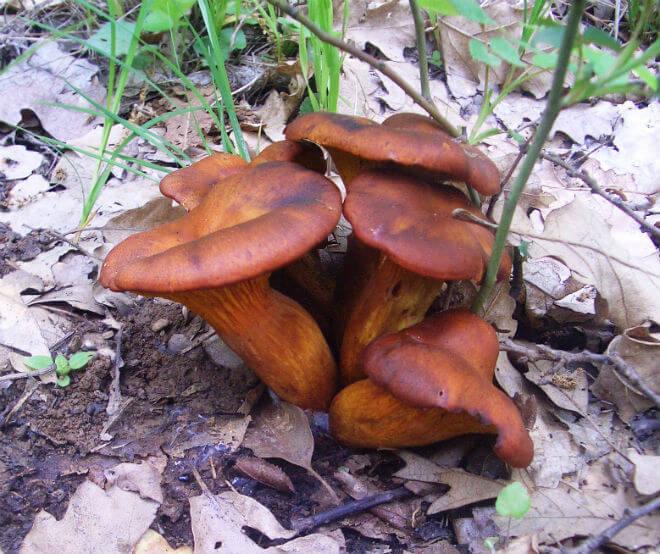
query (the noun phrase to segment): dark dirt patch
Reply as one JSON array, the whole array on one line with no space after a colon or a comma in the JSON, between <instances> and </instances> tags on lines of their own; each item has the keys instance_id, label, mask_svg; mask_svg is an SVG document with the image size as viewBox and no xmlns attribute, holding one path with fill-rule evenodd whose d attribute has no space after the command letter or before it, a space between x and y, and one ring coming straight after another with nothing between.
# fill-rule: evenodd
<instances>
[{"instance_id":1,"label":"dark dirt patch","mask_svg":"<svg viewBox=\"0 0 660 554\"><path fill-rule=\"evenodd\" d=\"M18 234L12 231L8 225L0 223L0 278L15 270L15 268L12 262L21 261L28 261L37 257L42 251L46 251L50 249L54 246L53 238L47 231L39 230L35 230L22 237Z\"/></svg>"}]
</instances>

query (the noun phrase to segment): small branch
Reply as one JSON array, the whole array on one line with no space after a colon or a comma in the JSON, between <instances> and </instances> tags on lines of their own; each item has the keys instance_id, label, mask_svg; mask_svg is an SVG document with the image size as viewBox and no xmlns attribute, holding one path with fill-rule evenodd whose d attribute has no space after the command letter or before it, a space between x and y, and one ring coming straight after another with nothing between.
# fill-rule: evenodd
<instances>
[{"instance_id":1,"label":"small branch","mask_svg":"<svg viewBox=\"0 0 660 554\"><path fill-rule=\"evenodd\" d=\"M23 372L12 373L0 376L0 382L5 381L10 381L32 377L36 377L50 373L55 371L55 364L52 364L45 368Z\"/></svg>"},{"instance_id":2,"label":"small branch","mask_svg":"<svg viewBox=\"0 0 660 554\"><path fill-rule=\"evenodd\" d=\"M347 502L341 505L308 517L295 520L292 523L292 527L302 533L307 532L315 528L351 515L359 514L376 506L405 498L414 494L404 486L388 491L365 497L359 500L355 500Z\"/></svg>"},{"instance_id":3,"label":"small branch","mask_svg":"<svg viewBox=\"0 0 660 554\"><path fill-rule=\"evenodd\" d=\"M476 313L480 312L485 300L489 297L495 284L500 263L505 247L514 212L521 194L525 186L559 112L561 108L563 86L572 48L586 2L586 0L576 0L571 3L568 18L559 52L551 88L545 109L539 125L506 201L504 207L483 284L472 305L472 310Z\"/></svg>"},{"instance_id":4,"label":"small branch","mask_svg":"<svg viewBox=\"0 0 660 554\"><path fill-rule=\"evenodd\" d=\"M409 0L409 3L413 18L415 27L417 49L418 53L420 74L420 83L422 96L433 104L430 88L428 74L428 64L426 46L426 36L423 15L416 0Z\"/></svg>"},{"instance_id":5,"label":"small branch","mask_svg":"<svg viewBox=\"0 0 660 554\"><path fill-rule=\"evenodd\" d=\"M576 353L553 349L545 345L525 344L506 338L500 342L500 350L520 354L529 361L548 360L563 364L572 363L587 363L604 364L612 366L615 371L622 376L635 388L650 400L660 409L660 394L656 393L644 380L635 369L619 356L615 354L609 355L584 351Z\"/></svg>"},{"instance_id":6,"label":"small branch","mask_svg":"<svg viewBox=\"0 0 660 554\"><path fill-rule=\"evenodd\" d=\"M284 0L266 0L303 25L321 40L345 52L366 63L390 79L398 86L418 105L442 126L444 130L454 137L459 137L461 133L445 117L441 115L436 106L425 98L418 92L411 85L384 62L364 52L352 45L321 29L297 9L291 6Z\"/></svg>"},{"instance_id":7,"label":"small branch","mask_svg":"<svg viewBox=\"0 0 660 554\"><path fill-rule=\"evenodd\" d=\"M541 152L540 156L545 159L563 168L573 177L578 178L584 182L591 190L595 194L600 196L612 204L634 220L642 227L644 231L649 233L655 238L660 239L660 229L649 223L638 213L628 205L618 196L609 194L601 188L594 178L585 171L576 168L556 155L545 152Z\"/></svg>"},{"instance_id":8,"label":"small branch","mask_svg":"<svg viewBox=\"0 0 660 554\"><path fill-rule=\"evenodd\" d=\"M578 546L574 548L564 548L560 550L564 554L588 554L597 549L609 541L617 534L640 518L653 512L660 509L660 496L658 496L635 509L625 509L624 517L600 533L591 537L583 542Z\"/></svg>"}]
</instances>

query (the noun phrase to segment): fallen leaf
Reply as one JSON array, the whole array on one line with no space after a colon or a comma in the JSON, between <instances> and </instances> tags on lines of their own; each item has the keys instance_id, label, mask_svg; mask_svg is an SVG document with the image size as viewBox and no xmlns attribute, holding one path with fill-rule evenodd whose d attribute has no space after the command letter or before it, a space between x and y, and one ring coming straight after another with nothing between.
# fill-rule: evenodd
<instances>
[{"instance_id":1,"label":"fallen leaf","mask_svg":"<svg viewBox=\"0 0 660 554\"><path fill-rule=\"evenodd\" d=\"M564 370L552 373L554 369L554 363L546 359L528 363L528 370L525 374L526 378L539 386L556 406L584 415L587 411L589 396L589 390L586 372L581 367L571 371Z\"/></svg>"},{"instance_id":2,"label":"fallen leaf","mask_svg":"<svg viewBox=\"0 0 660 554\"><path fill-rule=\"evenodd\" d=\"M239 417L221 417L217 416L209 419L204 430L195 432L193 436L181 441L174 441L174 443L162 447L165 452L170 456L176 458L180 458L184 456L185 451L194 448L211 445L218 446L228 452L236 450L244 442L244 438L251 419L250 415Z\"/></svg>"},{"instance_id":3,"label":"fallen leaf","mask_svg":"<svg viewBox=\"0 0 660 554\"><path fill-rule=\"evenodd\" d=\"M568 107L560 111L550 134L550 139L557 132L562 132L578 144L583 144L588 135L597 140L604 136L609 136L612 132L615 123L619 117L618 107L610 102L601 101L593 105L584 103Z\"/></svg>"},{"instance_id":4,"label":"fallen leaf","mask_svg":"<svg viewBox=\"0 0 660 554\"><path fill-rule=\"evenodd\" d=\"M490 479L469 473L463 470L455 468L443 468L424 458L408 451L397 451L397 455L406 462L406 467L396 472L394 476L404 479L449 485L450 489L446 494L436 499L428 509L428 515L446 511L488 499L496 498L500 491L507 483L503 481Z\"/></svg>"},{"instance_id":5,"label":"fallen leaf","mask_svg":"<svg viewBox=\"0 0 660 554\"><path fill-rule=\"evenodd\" d=\"M32 200L50 189L50 184L42 175L36 174L32 174L27 178L15 184L9 192L7 207L11 210L15 209Z\"/></svg>"},{"instance_id":6,"label":"fallen leaf","mask_svg":"<svg viewBox=\"0 0 660 554\"><path fill-rule=\"evenodd\" d=\"M660 105L656 102L651 102L647 107L639 108L633 101L628 101L617 107L621 119L615 128L613 141L614 147L603 147L594 152L593 158L598 161L604 171L613 170L619 175L633 175L637 191L649 195L657 193L660 189L658 178L660 171L660 159L657 155L657 137L660 132Z\"/></svg>"},{"instance_id":7,"label":"fallen leaf","mask_svg":"<svg viewBox=\"0 0 660 554\"><path fill-rule=\"evenodd\" d=\"M50 514L43 510L36 515L32 528L25 538L20 550L20 554L49 554L55 552L65 552L69 554L81 554L103 550L104 554L125 554L130 551L149 527L156 514L158 503L140 498L137 494L113 487L106 491L89 481L83 481L71 498L65 516L59 522Z\"/></svg>"},{"instance_id":8,"label":"fallen leaf","mask_svg":"<svg viewBox=\"0 0 660 554\"><path fill-rule=\"evenodd\" d=\"M106 478L110 484L116 486L125 491L136 492L144 499L152 500L159 503L163 503L163 495L160 484L162 472L164 471L167 461L163 456L160 460L152 457L139 464L131 463L122 463L105 471Z\"/></svg>"},{"instance_id":9,"label":"fallen leaf","mask_svg":"<svg viewBox=\"0 0 660 554\"><path fill-rule=\"evenodd\" d=\"M44 160L43 154L28 150L25 146L19 145L13 145L11 146L0 146L0 175L7 180L13 180L24 179L28 177L41 165Z\"/></svg>"},{"instance_id":10,"label":"fallen leaf","mask_svg":"<svg viewBox=\"0 0 660 554\"><path fill-rule=\"evenodd\" d=\"M360 50L364 50L369 43L375 46L390 60L399 62L404 61L404 48L416 46L414 24L408 2L404 0L369 1L364 12L361 2L351 3L351 11L353 16L346 30L345 39L354 42Z\"/></svg>"},{"instance_id":11,"label":"fallen leaf","mask_svg":"<svg viewBox=\"0 0 660 554\"><path fill-rule=\"evenodd\" d=\"M136 544L132 554L193 554L192 548L188 546L181 546L175 549L171 547L161 535L152 529L148 529Z\"/></svg>"},{"instance_id":12,"label":"fallen leaf","mask_svg":"<svg viewBox=\"0 0 660 554\"><path fill-rule=\"evenodd\" d=\"M317 478L330 494L333 500L337 500L336 494L320 475L313 469L311 461L314 449L314 440L307 417L302 409L283 401L275 403L271 401L263 404L255 417L253 425L247 431L243 445L251 449L256 456L263 458L279 458L305 469L312 475Z\"/></svg>"},{"instance_id":13,"label":"fallen leaf","mask_svg":"<svg viewBox=\"0 0 660 554\"><path fill-rule=\"evenodd\" d=\"M291 493L295 492L295 488L291 480L285 472L279 467L260 458L244 456L240 456L236 461L235 465L235 469L255 480L280 492Z\"/></svg>"},{"instance_id":14,"label":"fallen leaf","mask_svg":"<svg viewBox=\"0 0 660 554\"><path fill-rule=\"evenodd\" d=\"M653 495L660 491L660 456L648 455L643 455L638 453L633 449L628 449L628 457L635 467L634 472L633 482L637 491L643 495Z\"/></svg>"},{"instance_id":15,"label":"fallen leaf","mask_svg":"<svg viewBox=\"0 0 660 554\"><path fill-rule=\"evenodd\" d=\"M592 488L587 485L578 487L576 482L561 482L556 488L532 487L528 486L531 498L531 509L522 520L511 520L498 516L491 508L475 508L473 513L486 512L504 533L509 529L512 536L537 535L541 544L555 544L559 541L576 536L589 536L600 532L622 517L626 508L636 506L637 502L621 488L612 491L611 487ZM611 542L630 549L636 550L644 546L657 544L657 530L660 526L660 514L655 514L638 520L615 536ZM527 484L528 480L524 471L515 470L512 478Z\"/></svg>"},{"instance_id":16,"label":"fallen leaf","mask_svg":"<svg viewBox=\"0 0 660 554\"><path fill-rule=\"evenodd\" d=\"M18 125L22 120L22 111L29 110L35 113L44 129L55 138L64 141L82 136L93 128L95 120L86 113L66 109L52 104L57 103L87 109L91 107L83 97L72 89L69 84L77 88L96 101L102 103L105 97L105 90L95 77L100 70L84 58L76 58L61 49L56 41L44 41L38 45L36 51L27 59L9 68L0 81L0 97L4 99L0 106L0 120L10 125ZM21 91L20 95L14 92Z\"/></svg>"},{"instance_id":17,"label":"fallen leaf","mask_svg":"<svg viewBox=\"0 0 660 554\"><path fill-rule=\"evenodd\" d=\"M264 549L253 542L243 530L244 526L257 530L272 540L279 539L292 539L297 532L285 529L267 508L252 498L233 492L226 492L218 495L204 494L189 499L192 531L194 539L194 554L224 553L233 554L237 553L246 554L267 552L271 553L295 551L303 552L338 553L340 548L336 541L322 534L315 534L290 541L279 546Z\"/></svg>"}]
</instances>

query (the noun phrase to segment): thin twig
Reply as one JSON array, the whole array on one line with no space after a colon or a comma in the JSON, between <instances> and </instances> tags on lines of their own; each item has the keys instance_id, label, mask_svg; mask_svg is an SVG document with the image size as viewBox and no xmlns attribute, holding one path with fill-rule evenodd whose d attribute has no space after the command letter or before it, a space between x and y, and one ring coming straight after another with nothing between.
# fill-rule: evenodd
<instances>
[{"instance_id":1,"label":"thin twig","mask_svg":"<svg viewBox=\"0 0 660 554\"><path fill-rule=\"evenodd\" d=\"M32 370L27 372L20 372L12 373L0 376L0 382L5 381L11 381L31 377L35 377L48 374L55 371L55 364L48 365L48 367L36 370Z\"/></svg>"},{"instance_id":2,"label":"thin twig","mask_svg":"<svg viewBox=\"0 0 660 554\"><path fill-rule=\"evenodd\" d=\"M660 409L660 394L656 393L644 380L634 368L616 354L599 354L587 351L577 352L571 352L554 349L545 345L531 344L525 344L506 338L500 342L500 350L520 354L530 361L547 360L566 363L587 363L604 364L612 366L615 372L622 376L636 389L653 402L656 407Z\"/></svg>"},{"instance_id":3,"label":"thin twig","mask_svg":"<svg viewBox=\"0 0 660 554\"><path fill-rule=\"evenodd\" d=\"M591 537L583 542L578 546L574 548L561 548L562 554L588 554L597 549L609 541L617 534L640 518L653 512L660 509L660 495L635 509L626 509L624 517L600 533Z\"/></svg>"},{"instance_id":4,"label":"thin twig","mask_svg":"<svg viewBox=\"0 0 660 554\"><path fill-rule=\"evenodd\" d=\"M563 87L572 48L577 34L580 21L587 0L575 0L571 5L561 45L559 51L551 88L545 109L539 125L506 201L501 217L483 284L472 305L472 310L476 313L480 312L485 300L489 297L495 284L500 263L507 241L507 237L518 201L536 163L550 131L561 108Z\"/></svg>"},{"instance_id":5,"label":"thin twig","mask_svg":"<svg viewBox=\"0 0 660 554\"><path fill-rule=\"evenodd\" d=\"M428 64L426 46L426 38L424 22L424 18L422 13L416 0L408 0L414 21L416 37L416 43L418 54L418 59L420 74L420 85L422 96L430 102L433 103L430 89L428 73Z\"/></svg>"},{"instance_id":6,"label":"thin twig","mask_svg":"<svg viewBox=\"0 0 660 554\"><path fill-rule=\"evenodd\" d=\"M292 527L302 533L309 531L320 526L343 518L349 516L361 513L379 505L402 499L414 495L411 491L404 487L399 487L388 491L365 497L359 500L353 500L320 513L304 518L292 521Z\"/></svg>"},{"instance_id":7,"label":"thin twig","mask_svg":"<svg viewBox=\"0 0 660 554\"><path fill-rule=\"evenodd\" d=\"M594 178L585 171L576 168L556 155L545 152L541 152L540 156L545 159L565 169L570 176L581 179L590 189L593 193L598 195L605 199L637 222L644 230L652 235L656 238L660 239L660 229L649 223L638 213L629 206L619 197L615 195L611 195L601 188Z\"/></svg>"},{"instance_id":8,"label":"thin twig","mask_svg":"<svg viewBox=\"0 0 660 554\"><path fill-rule=\"evenodd\" d=\"M325 32L317 26L297 9L291 6L284 0L267 0L272 4L303 25L321 40L345 52L366 63L390 79L398 86L418 105L440 124L446 132L455 137L459 137L461 133L440 113L434 104L425 98L403 78L389 67L384 61L379 60L331 34Z\"/></svg>"}]
</instances>

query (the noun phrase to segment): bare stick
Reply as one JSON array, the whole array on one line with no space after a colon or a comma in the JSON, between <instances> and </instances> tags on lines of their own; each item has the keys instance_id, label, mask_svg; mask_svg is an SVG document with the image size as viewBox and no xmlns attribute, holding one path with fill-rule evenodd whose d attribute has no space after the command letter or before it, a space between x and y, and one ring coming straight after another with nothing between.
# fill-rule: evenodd
<instances>
[{"instance_id":1,"label":"bare stick","mask_svg":"<svg viewBox=\"0 0 660 554\"><path fill-rule=\"evenodd\" d=\"M573 45L578 31L580 20L587 0L576 0L571 3L562 41L559 51L551 88L541 121L521 165L520 170L514 181L504 207L496 235L492 253L488 264L483 284L471 307L473 312L480 313L485 300L489 297L495 284L500 263L505 247L514 212L521 194L525 187L549 133L561 108L563 86Z\"/></svg>"},{"instance_id":2,"label":"bare stick","mask_svg":"<svg viewBox=\"0 0 660 554\"><path fill-rule=\"evenodd\" d=\"M546 360L565 363L587 363L606 364L612 366L615 371L626 379L629 383L660 408L660 395L652 389L632 366L616 354L607 355L584 351L576 353L553 349L545 345L531 344L523 344L507 338L500 342L500 350L521 354L529 361Z\"/></svg>"},{"instance_id":3,"label":"bare stick","mask_svg":"<svg viewBox=\"0 0 660 554\"><path fill-rule=\"evenodd\" d=\"M48 374L55 371L55 365L51 363L48 367L36 370L32 370L27 372L22 372L12 373L0 376L0 382L5 381L10 381L32 377L35 377Z\"/></svg>"},{"instance_id":4,"label":"bare stick","mask_svg":"<svg viewBox=\"0 0 660 554\"><path fill-rule=\"evenodd\" d=\"M426 46L426 39L424 21L423 15L416 0L409 0L409 3L413 18L415 27L417 51L418 51L418 60L420 72L420 84L422 96L430 102L433 102L430 89L428 74L428 64Z\"/></svg>"},{"instance_id":5,"label":"bare stick","mask_svg":"<svg viewBox=\"0 0 660 554\"><path fill-rule=\"evenodd\" d=\"M291 6L284 0L266 0L303 25L321 40L345 52L366 63L390 79L398 86L418 105L422 108L435 120L441 125L446 132L455 137L459 137L461 133L440 113L434 104L426 99L418 92L404 79L394 71L383 61L379 60L331 34L325 32L317 26L297 9Z\"/></svg>"},{"instance_id":6,"label":"bare stick","mask_svg":"<svg viewBox=\"0 0 660 554\"><path fill-rule=\"evenodd\" d=\"M588 554L597 549L613 538L617 534L640 518L653 512L660 509L660 496L658 496L635 509L625 509L624 517L600 533L591 537L583 542L578 546L574 548L566 548L560 550L564 554Z\"/></svg>"},{"instance_id":7,"label":"bare stick","mask_svg":"<svg viewBox=\"0 0 660 554\"><path fill-rule=\"evenodd\" d=\"M404 486L388 491L365 497L359 500L355 500L347 502L341 505L308 517L295 520L292 523L292 527L302 533L309 531L317 527L343 518L352 515L358 514L368 510L376 506L405 498L414 494Z\"/></svg>"},{"instance_id":8,"label":"bare stick","mask_svg":"<svg viewBox=\"0 0 660 554\"><path fill-rule=\"evenodd\" d=\"M591 190L595 194L600 196L612 204L637 222L643 229L654 237L660 239L660 229L649 223L638 213L629 206L619 197L615 195L609 194L601 188L594 178L585 171L576 168L556 155L545 152L541 152L541 157L546 159L563 168L573 177L578 178L584 182Z\"/></svg>"}]
</instances>

